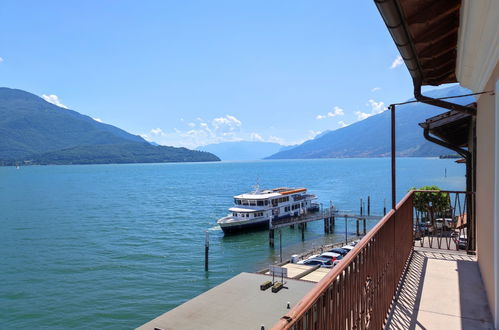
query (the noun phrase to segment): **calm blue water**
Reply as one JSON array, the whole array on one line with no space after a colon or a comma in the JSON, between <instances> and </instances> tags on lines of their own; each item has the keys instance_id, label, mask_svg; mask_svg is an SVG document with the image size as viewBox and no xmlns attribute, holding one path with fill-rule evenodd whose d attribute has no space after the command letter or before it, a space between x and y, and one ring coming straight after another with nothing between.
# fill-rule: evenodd
<instances>
[{"instance_id":1,"label":"calm blue water","mask_svg":"<svg viewBox=\"0 0 499 330\"><path fill-rule=\"evenodd\" d=\"M321 202L327 205L331 199L339 209L358 210L360 198L372 195L373 213L381 213L385 197L389 206L390 186L389 159L334 159L330 160L308 160L167 164L65 166L6 167L0 168L0 240L1 244L0 285L0 327L91 328L129 328L138 326L147 321L243 271L256 271L279 259L279 250L269 249L266 232L227 237L215 225L216 219L225 215L234 195L251 190L257 179L262 187L303 186L319 196ZM410 187L434 184L447 189L464 189L464 165L455 164L453 160L404 158L398 160L398 194L401 198ZM320 223L308 225L304 244L298 230L283 230L284 256L299 252L305 248L344 239L344 223L337 221L335 233L325 237ZM204 273L204 232L208 228L210 232L210 271ZM353 225L348 231L353 235Z\"/></svg>"}]
</instances>

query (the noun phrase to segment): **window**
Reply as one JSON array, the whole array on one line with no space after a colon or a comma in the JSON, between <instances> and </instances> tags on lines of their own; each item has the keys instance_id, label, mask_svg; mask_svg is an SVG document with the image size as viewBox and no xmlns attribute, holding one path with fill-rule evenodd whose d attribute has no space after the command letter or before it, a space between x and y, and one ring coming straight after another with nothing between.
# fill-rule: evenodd
<instances>
[{"instance_id":1,"label":"window","mask_svg":"<svg viewBox=\"0 0 499 330\"><path fill-rule=\"evenodd\" d=\"M264 205L263 201L259 200L257 202L257 206L263 206Z\"/></svg>"}]
</instances>

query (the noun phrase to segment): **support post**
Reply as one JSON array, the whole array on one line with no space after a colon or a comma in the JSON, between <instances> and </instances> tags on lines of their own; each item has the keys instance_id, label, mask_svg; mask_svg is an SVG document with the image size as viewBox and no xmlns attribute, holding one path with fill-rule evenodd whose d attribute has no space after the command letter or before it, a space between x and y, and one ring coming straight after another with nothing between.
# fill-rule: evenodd
<instances>
[{"instance_id":1,"label":"support post","mask_svg":"<svg viewBox=\"0 0 499 330\"><path fill-rule=\"evenodd\" d=\"M348 219L345 215L345 246L348 242L348 238L347 227L347 219Z\"/></svg>"},{"instance_id":2,"label":"support post","mask_svg":"<svg viewBox=\"0 0 499 330\"><path fill-rule=\"evenodd\" d=\"M367 215L370 216L371 207L371 203L370 196L368 196L367 201Z\"/></svg>"},{"instance_id":3,"label":"support post","mask_svg":"<svg viewBox=\"0 0 499 330\"><path fill-rule=\"evenodd\" d=\"M269 229L269 243L270 247L274 248L274 229Z\"/></svg>"},{"instance_id":4,"label":"support post","mask_svg":"<svg viewBox=\"0 0 499 330\"><path fill-rule=\"evenodd\" d=\"M356 235L359 236L360 236L359 227L359 221L360 221L358 217L356 220Z\"/></svg>"},{"instance_id":5,"label":"support post","mask_svg":"<svg viewBox=\"0 0 499 330\"><path fill-rule=\"evenodd\" d=\"M366 235L366 221L368 220L364 219L363 224L363 234Z\"/></svg>"},{"instance_id":6,"label":"support post","mask_svg":"<svg viewBox=\"0 0 499 330\"><path fill-rule=\"evenodd\" d=\"M305 223L301 223L301 237L303 242L305 240L305 236L304 232L305 228Z\"/></svg>"},{"instance_id":7,"label":"support post","mask_svg":"<svg viewBox=\"0 0 499 330\"><path fill-rule=\"evenodd\" d=\"M332 217L332 226L336 225L335 224L335 217Z\"/></svg>"},{"instance_id":8,"label":"support post","mask_svg":"<svg viewBox=\"0 0 499 330\"><path fill-rule=\"evenodd\" d=\"M207 231L205 231L205 271L208 271L209 249L209 232Z\"/></svg>"},{"instance_id":9,"label":"support post","mask_svg":"<svg viewBox=\"0 0 499 330\"><path fill-rule=\"evenodd\" d=\"M360 215L363 215L363 200L361 197L360 202Z\"/></svg>"},{"instance_id":10,"label":"support post","mask_svg":"<svg viewBox=\"0 0 499 330\"><path fill-rule=\"evenodd\" d=\"M279 229L279 241L280 257L280 261L282 264L282 229Z\"/></svg>"},{"instance_id":11,"label":"support post","mask_svg":"<svg viewBox=\"0 0 499 330\"><path fill-rule=\"evenodd\" d=\"M392 205L392 209L396 209L396 133L395 128L396 121L395 112L396 108L394 104L390 105L391 113L391 171Z\"/></svg>"}]
</instances>

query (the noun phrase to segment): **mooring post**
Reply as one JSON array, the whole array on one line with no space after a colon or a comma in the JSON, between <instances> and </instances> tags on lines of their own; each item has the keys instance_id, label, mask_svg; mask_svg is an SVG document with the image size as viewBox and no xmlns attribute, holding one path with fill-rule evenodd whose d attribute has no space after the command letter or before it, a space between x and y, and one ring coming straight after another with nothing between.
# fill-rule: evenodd
<instances>
[{"instance_id":1,"label":"mooring post","mask_svg":"<svg viewBox=\"0 0 499 330\"><path fill-rule=\"evenodd\" d=\"M386 198L384 199L383 208L383 214L386 215Z\"/></svg>"},{"instance_id":2,"label":"mooring post","mask_svg":"<svg viewBox=\"0 0 499 330\"><path fill-rule=\"evenodd\" d=\"M304 232L305 228L305 223L302 223L301 226L301 237L303 242L305 240L305 236Z\"/></svg>"},{"instance_id":3,"label":"mooring post","mask_svg":"<svg viewBox=\"0 0 499 330\"><path fill-rule=\"evenodd\" d=\"M360 202L360 215L363 215L363 200L361 197Z\"/></svg>"},{"instance_id":4,"label":"mooring post","mask_svg":"<svg viewBox=\"0 0 499 330\"><path fill-rule=\"evenodd\" d=\"M358 218L356 218L356 235L359 236L360 236L359 227L359 222L362 221Z\"/></svg>"},{"instance_id":5,"label":"mooring post","mask_svg":"<svg viewBox=\"0 0 499 330\"><path fill-rule=\"evenodd\" d=\"M335 223L335 218L333 215L332 220L332 224L334 227Z\"/></svg>"},{"instance_id":6,"label":"mooring post","mask_svg":"<svg viewBox=\"0 0 499 330\"><path fill-rule=\"evenodd\" d=\"M370 216L371 203L370 196L368 196L367 203L367 215Z\"/></svg>"},{"instance_id":7,"label":"mooring post","mask_svg":"<svg viewBox=\"0 0 499 330\"><path fill-rule=\"evenodd\" d=\"M274 229L269 229L269 246L273 248L274 246Z\"/></svg>"},{"instance_id":8,"label":"mooring post","mask_svg":"<svg viewBox=\"0 0 499 330\"><path fill-rule=\"evenodd\" d=\"M324 227L324 232L327 233L328 233L328 219L326 218L323 219Z\"/></svg>"},{"instance_id":9,"label":"mooring post","mask_svg":"<svg viewBox=\"0 0 499 330\"><path fill-rule=\"evenodd\" d=\"M366 235L366 219L364 219L363 224L363 234Z\"/></svg>"},{"instance_id":10,"label":"mooring post","mask_svg":"<svg viewBox=\"0 0 499 330\"><path fill-rule=\"evenodd\" d=\"M347 219L348 219L346 215L345 217L345 246L348 242L348 238L347 227Z\"/></svg>"},{"instance_id":11,"label":"mooring post","mask_svg":"<svg viewBox=\"0 0 499 330\"><path fill-rule=\"evenodd\" d=\"M208 263L209 257L208 259L209 253L209 232L207 231L205 231L205 271L208 271Z\"/></svg>"}]
</instances>

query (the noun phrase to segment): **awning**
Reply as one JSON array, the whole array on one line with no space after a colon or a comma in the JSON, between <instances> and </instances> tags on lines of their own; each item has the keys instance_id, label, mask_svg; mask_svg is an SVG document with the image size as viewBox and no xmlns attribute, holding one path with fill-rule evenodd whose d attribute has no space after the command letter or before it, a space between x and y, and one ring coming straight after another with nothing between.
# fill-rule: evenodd
<instances>
[{"instance_id":1,"label":"awning","mask_svg":"<svg viewBox=\"0 0 499 330\"><path fill-rule=\"evenodd\" d=\"M403 59L416 85L438 85L446 83L453 83L457 81L455 71L456 66L458 34L461 0L374 0Z\"/></svg>"}]
</instances>

